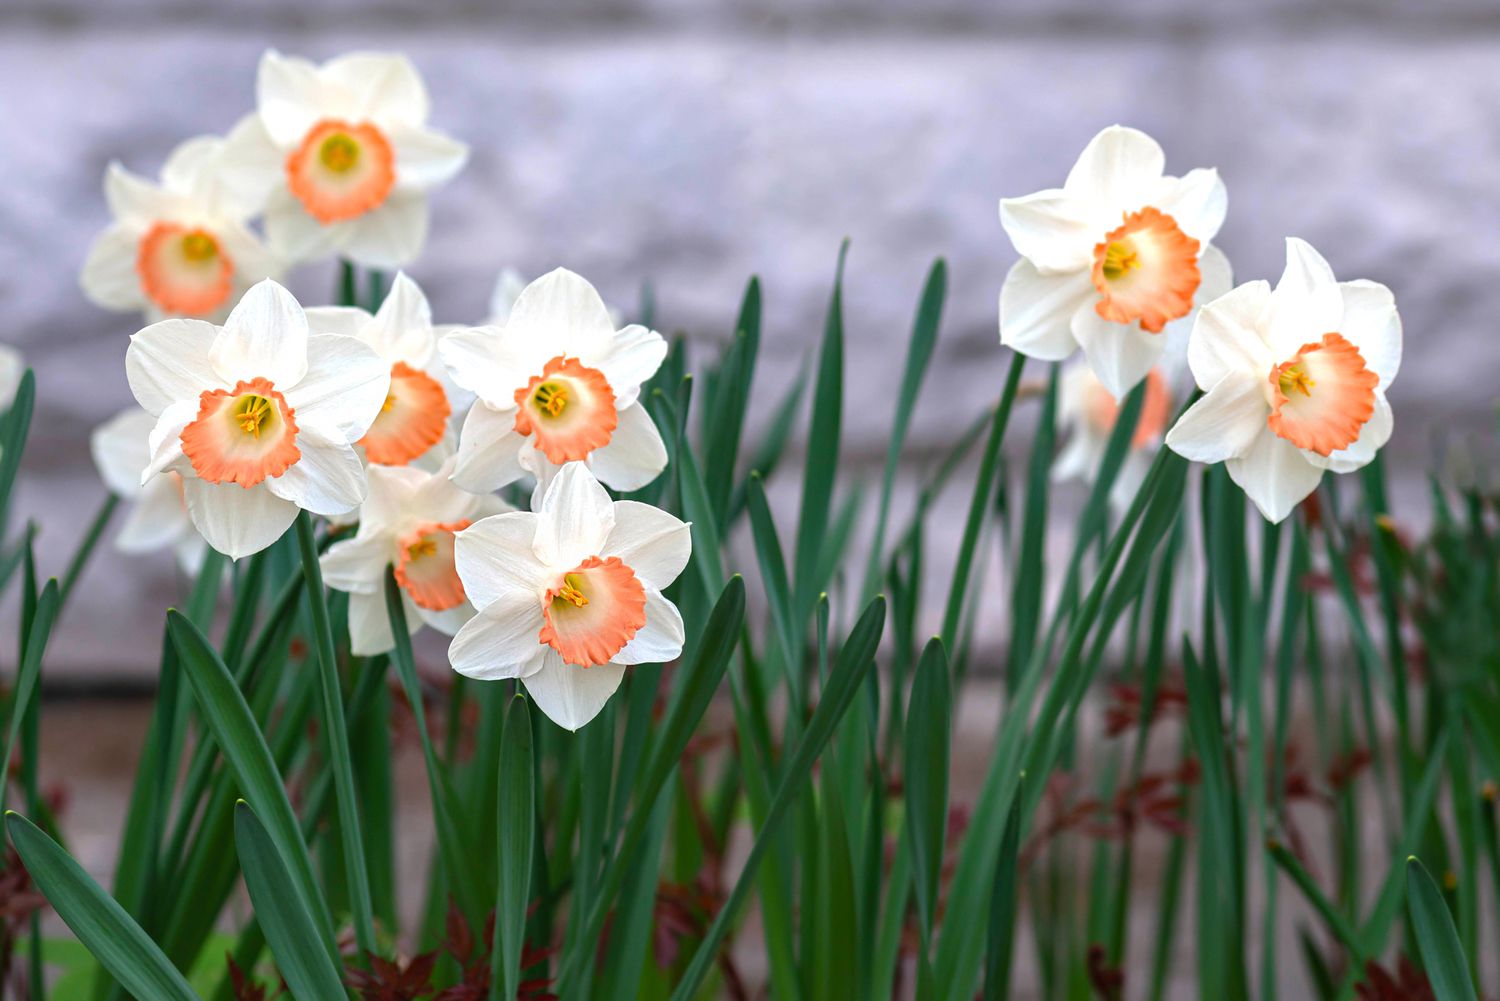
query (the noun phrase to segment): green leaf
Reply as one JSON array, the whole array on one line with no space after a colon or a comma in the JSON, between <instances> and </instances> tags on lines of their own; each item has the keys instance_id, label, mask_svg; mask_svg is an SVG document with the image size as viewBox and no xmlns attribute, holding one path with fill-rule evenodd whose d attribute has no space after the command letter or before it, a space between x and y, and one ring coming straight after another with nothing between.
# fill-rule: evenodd
<instances>
[{"instance_id":1,"label":"green leaf","mask_svg":"<svg viewBox=\"0 0 1500 1001\"><path fill-rule=\"evenodd\" d=\"M846 641L824 686L821 699L785 771L762 826L736 882L671 997L673 1001L687 1001L695 996L738 912L754 883L760 861L772 844L779 826L809 777L811 769L870 672L883 629L885 614L885 600L878 597L865 610Z\"/></svg>"},{"instance_id":2,"label":"green leaf","mask_svg":"<svg viewBox=\"0 0 1500 1001\"><path fill-rule=\"evenodd\" d=\"M1424 965L1437 1001L1475 1001L1476 993L1468 972L1468 965L1460 943L1454 921L1437 886L1421 862L1414 856L1408 858L1406 868L1408 905Z\"/></svg>"},{"instance_id":3,"label":"green leaf","mask_svg":"<svg viewBox=\"0 0 1500 1001\"><path fill-rule=\"evenodd\" d=\"M36 603L11 699L11 715L4 747L4 756L0 761L12 762L16 744L38 683L42 659L60 606L60 592L56 579L51 579L44 587ZM4 805L9 786L8 782L0 781L0 808Z\"/></svg>"},{"instance_id":4,"label":"green leaf","mask_svg":"<svg viewBox=\"0 0 1500 1001\"><path fill-rule=\"evenodd\" d=\"M843 271L848 249L847 239L841 247L821 345L814 391L795 553L794 592L800 622L804 622L811 613L818 594L816 580L827 527L839 457L844 357L842 306Z\"/></svg>"},{"instance_id":5,"label":"green leaf","mask_svg":"<svg viewBox=\"0 0 1500 1001\"><path fill-rule=\"evenodd\" d=\"M705 439L704 478L720 530L727 529L736 466L759 346L762 309L759 278L752 277L745 291L730 348L725 353Z\"/></svg>"},{"instance_id":6,"label":"green leaf","mask_svg":"<svg viewBox=\"0 0 1500 1001\"><path fill-rule=\"evenodd\" d=\"M29 874L67 925L114 978L135 997L157 1001L199 1001L183 977L132 918L60 846L27 819L13 812L6 814L6 829Z\"/></svg>"},{"instance_id":7,"label":"green leaf","mask_svg":"<svg viewBox=\"0 0 1500 1001\"><path fill-rule=\"evenodd\" d=\"M3 536L9 510L9 500L18 471L28 433L35 400L35 376L28 368L22 377L10 407L0 422L0 536Z\"/></svg>"},{"instance_id":8,"label":"green leaf","mask_svg":"<svg viewBox=\"0 0 1500 1001\"><path fill-rule=\"evenodd\" d=\"M946 653L941 639L933 638L927 643L914 673L908 711L904 765L906 816L915 877L915 887L924 944L930 936L936 917L939 885L947 825L951 722L951 687Z\"/></svg>"},{"instance_id":9,"label":"green leaf","mask_svg":"<svg viewBox=\"0 0 1500 1001\"><path fill-rule=\"evenodd\" d=\"M492 1001L516 997L520 980L520 966L528 904L535 829L533 744L529 710L524 696L515 695L507 711L498 769L498 887L497 891L494 954L499 959L494 965L490 996Z\"/></svg>"},{"instance_id":10,"label":"green leaf","mask_svg":"<svg viewBox=\"0 0 1500 1001\"><path fill-rule=\"evenodd\" d=\"M283 782L261 731L227 668L195 624L174 610L168 612L168 629L185 674L197 700L203 720L213 734L245 799L265 826L287 866L304 906L314 917L319 936L330 959L336 960L332 918L319 887Z\"/></svg>"},{"instance_id":11,"label":"green leaf","mask_svg":"<svg viewBox=\"0 0 1500 1001\"><path fill-rule=\"evenodd\" d=\"M318 945L319 929L304 905L285 863L268 833L244 800L235 804L234 833L236 848L255 915L293 997L303 1001L323 1001L346 996L338 970L325 950Z\"/></svg>"}]
</instances>

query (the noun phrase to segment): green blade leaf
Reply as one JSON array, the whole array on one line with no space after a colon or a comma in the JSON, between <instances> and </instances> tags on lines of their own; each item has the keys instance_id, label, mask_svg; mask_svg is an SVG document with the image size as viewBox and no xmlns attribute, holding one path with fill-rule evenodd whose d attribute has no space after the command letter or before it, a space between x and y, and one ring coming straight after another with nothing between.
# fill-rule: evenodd
<instances>
[{"instance_id":1,"label":"green blade leaf","mask_svg":"<svg viewBox=\"0 0 1500 1001\"><path fill-rule=\"evenodd\" d=\"M847 239L841 247L820 352L815 384L795 553L794 588L800 622L804 622L811 614L818 595L817 580L819 559L826 532L839 456L844 358L844 341L842 311L842 291L843 271L848 249Z\"/></svg>"},{"instance_id":2,"label":"green blade leaf","mask_svg":"<svg viewBox=\"0 0 1500 1001\"><path fill-rule=\"evenodd\" d=\"M1437 886L1421 862L1414 856L1408 858L1406 867L1408 904L1423 962L1437 1001L1475 1001L1476 993L1468 971L1468 967L1452 916Z\"/></svg>"},{"instance_id":3,"label":"green blade leaf","mask_svg":"<svg viewBox=\"0 0 1500 1001\"><path fill-rule=\"evenodd\" d=\"M520 967L528 902L535 830L533 746L529 710L524 696L515 695L507 710L498 771L498 884L496 906L494 954L498 959L494 966L490 997L494 1001L516 997L520 978Z\"/></svg>"},{"instance_id":4,"label":"green blade leaf","mask_svg":"<svg viewBox=\"0 0 1500 1001\"><path fill-rule=\"evenodd\" d=\"M287 866L309 912L314 915L322 943L332 962L337 960L332 918L321 892L283 782L263 736L249 708L223 662L196 625L174 610L168 612L168 627L182 667L197 700L204 720L217 742L244 797L265 826Z\"/></svg>"},{"instance_id":5,"label":"green blade leaf","mask_svg":"<svg viewBox=\"0 0 1500 1001\"><path fill-rule=\"evenodd\" d=\"M264 933L280 973L285 979L293 997L303 1001L319 1001L346 996L338 971L329 955L318 944L319 934L315 922L303 903L286 865L267 831L244 800L236 802L234 814L234 837L241 868L258 923Z\"/></svg>"},{"instance_id":6,"label":"green blade leaf","mask_svg":"<svg viewBox=\"0 0 1500 1001\"><path fill-rule=\"evenodd\" d=\"M24 656L19 666L11 703L11 716L4 747L4 756L0 761L12 762L16 743L38 682L42 658L56 618L60 603L60 591L55 577L45 585L37 601L24 649ZM4 805L9 786L9 782L0 782L0 808Z\"/></svg>"},{"instance_id":7,"label":"green blade leaf","mask_svg":"<svg viewBox=\"0 0 1500 1001\"><path fill-rule=\"evenodd\" d=\"M904 765L906 820L909 829L919 915L924 942L930 935L936 916L939 882L947 826L951 717L951 689L946 652L941 639L933 638L926 645L914 674L908 712Z\"/></svg>"},{"instance_id":8,"label":"green blade leaf","mask_svg":"<svg viewBox=\"0 0 1500 1001\"><path fill-rule=\"evenodd\" d=\"M28 368L20 382L10 408L0 422L0 535L3 535L8 516L10 495L18 472L26 439L28 434L35 398L35 376Z\"/></svg>"},{"instance_id":9,"label":"green blade leaf","mask_svg":"<svg viewBox=\"0 0 1500 1001\"><path fill-rule=\"evenodd\" d=\"M154 1001L198 1001L197 996L169 960L122 908L58 844L28 820L16 813L7 813L6 829L28 872L67 925L107 971L132 995Z\"/></svg>"}]
</instances>

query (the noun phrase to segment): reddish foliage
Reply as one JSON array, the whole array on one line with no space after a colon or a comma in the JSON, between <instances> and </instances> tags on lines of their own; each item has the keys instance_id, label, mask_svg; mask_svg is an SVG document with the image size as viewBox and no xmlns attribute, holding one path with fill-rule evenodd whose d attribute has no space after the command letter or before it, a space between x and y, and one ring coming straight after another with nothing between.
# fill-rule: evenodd
<instances>
[{"instance_id":1,"label":"reddish foliage","mask_svg":"<svg viewBox=\"0 0 1500 1001\"><path fill-rule=\"evenodd\" d=\"M1141 686L1121 683L1110 685L1107 696L1108 701L1104 710L1105 734L1109 737L1117 737L1140 726L1145 694ZM1155 693L1149 717L1145 722L1148 728L1158 720L1172 715L1185 716L1187 704L1187 690L1181 682L1164 680Z\"/></svg>"},{"instance_id":2,"label":"reddish foliage","mask_svg":"<svg viewBox=\"0 0 1500 1001\"><path fill-rule=\"evenodd\" d=\"M1087 958L1087 970L1091 986L1096 996L1103 1001L1122 1001L1124 994L1124 976L1122 968L1108 965L1106 951L1102 945L1094 944L1089 947Z\"/></svg>"},{"instance_id":3,"label":"reddish foliage","mask_svg":"<svg viewBox=\"0 0 1500 1001\"><path fill-rule=\"evenodd\" d=\"M1365 965L1365 979L1355 987L1356 995L1363 1001L1437 1001L1427 977L1403 954L1398 961L1395 974L1389 973L1372 960Z\"/></svg>"},{"instance_id":4,"label":"reddish foliage","mask_svg":"<svg viewBox=\"0 0 1500 1001\"><path fill-rule=\"evenodd\" d=\"M235 962L232 955L226 952L226 960L234 1001L267 1001L283 992L279 989L273 993L247 975Z\"/></svg>"}]
</instances>

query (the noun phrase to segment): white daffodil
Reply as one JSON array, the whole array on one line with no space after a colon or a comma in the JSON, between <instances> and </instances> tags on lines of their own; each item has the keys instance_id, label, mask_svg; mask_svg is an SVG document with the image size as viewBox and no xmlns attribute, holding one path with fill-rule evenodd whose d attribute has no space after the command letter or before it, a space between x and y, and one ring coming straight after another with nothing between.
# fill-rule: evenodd
<instances>
[{"instance_id":1,"label":"white daffodil","mask_svg":"<svg viewBox=\"0 0 1500 1001\"><path fill-rule=\"evenodd\" d=\"M126 357L127 378L138 402L157 420L150 437L151 460L141 481L167 470L181 473L191 520L212 547L236 559L268 547L290 526L300 508L329 517L349 512L364 500L367 479L354 443L363 438L380 411L389 389L389 368L368 346L351 337L328 334L309 335L306 314L290 293L269 279L249 289L221 327L200 320L172 319L154 324L133 335Z\"/></svg>"},{"instance_id":2,"label":"white daffodil","mask_svg":"<svg viewBox=\"0 0 1500 1001\"><path fill-rule=\"evenodd\" d=\"M1076 480L1091 482L1097 474L1120 410L1120 403L1098 379L1086 364L1073 364L1064 371L1059 389L1058 425L1069 437L1053 466L1053 476L1056 481ZM1159 366L1147 372L1145 395L1129 449L1120 467L1109 500L1117 505L1127 503L1134 496L1144 479L1152 453L1160 446L1171 406L1170 380Z\"/></svg>"},{"instance_id":3,"label":"white daffodil","mask_svg":"<svg viewBox=\"0 0 1500 1001\"><path fill-rule=\"evenodd\" d=\"M427 466L434 469L453 448L439 448L449 436L451 418L470 398L452 386L437 354L437 337L427 299L417 284L403 273L397 275L385 299L375 315L354 307L313 307L306 311L311 332L352 336L369 346L390 368L390 388L380 412L360 444L370 464L404 465L424 457L433 457Z\"/></svg>"},{"instance_id":4,"label":"white daffodil","mask_svg":"<svg viewBox=\"0 0 1500 1001\"><path fill-rule=\"evenodd\" d=\"M1008 274L1000 295L1000 341L1025 355L1051 361L1062 360L1081 347L1096 376L1115 397L1121 397L1157 363L1164 349L1164 332L1199 305L1227 291L1233 282L1227 258L1210 244L1224 220L1227 204L1225 188L1214 169L1195 169L1180 178L1163 175L1164 155L1158 143L1140 131L1116 126L1101 131L1083 151L1062 187L1000 202L1000 220L1021 257Z\"/></svg>"},{"instance_id":5,"label":"white daffodil","mask_svg":"<svg viewBox=\"0 0 1500 1001\"><path fill-rule=\"evenodd\" d=\"M234 186L224 183L223 164L227 140L205 135L180 144L166 161L157 184L112 163L105 176L104 188L113 221L92 246L79 278L87 298L105 309L144 312L150 320L180 316L221 320L246 289L259 280L280 275L280 265L245 223L260 210L260 203Z\"/></svg>"},{"instance_id":6,"label":"white daffodil","mask_svg":"<svg viewBox=\"0 0 1500 1001\"><path fill-rule=\"evenodd\" d=\"M10 409L26 369L23 357L19 351L8 345L0 344L0 415Z\"/></svg>"},{"instance_id":7,"label":"white daffodil","mask_svg":"<svg viewBox=\"0 0 1500 1001\"><path fill-rule=\"evenodd\" d=\"M142 482L142 475L150 463L149 440L156 421L148 412L137 408L129 408L95 429L90 436L91 453L97 469L109 490L130 505L130 510L115 540L116 548L125 553L143 553L170 547L183 570L190 575L196 574L206 550L206 543L191 521L185 500L182 475L169 469Z\"/></svg>"},{"instance_id":8,"label":"white daffodil","mask_svg":"<svg viewBox=\"0 0 1500 1001\"><path fill-rule=\"evenodd\" d=\"M1228 473L1270 521L1279 522L1316 488L1324 471L1349 472L1368 464L1393 431L1393 416L1385 394L1401 363L1402 327L1390 289L1370 281L1337 282L1328 263L1305 241L1288 239L1286 268L1274 291L1264 280L1245 284L1201 309L1188 344L1188 361L1196 383L1206 394L1183 415L1166 437L1167 446L1190 460L1206 463L1225 462Z\"/></svg>"},{"instance_id":9,"label":"white daffodil","mask_svg":"<svg viewBox=\"0 0 1500 1001\"><path fill-rule=\"evenodd\" d=\"M359 511L359 527L354 537L335 542L320 559L325 582L330 587L350 593L349 626L353 654L367 656L387 652L394 644L385 602L385 574L390 567L402 589L408 627L414 634L424 623L451 637L474 613L454 566L454 536L479 518L506 510L499 498L475 496L450 483L451 459L434 473L408 466L373 466L368 470L369 492Z\"/></svg>"},{"instance_id":10,"label":"white daffodil","mask_svg":"<svg viewBox=\"0 0 1500 1001\"><path fill-rule=\"evenodd\" d=\"M532 282L518 297L505 325L457 330L443 338L438 349L454 383L478 396L461 431L455 481L472 492L487 493L531 473L542 488L564 463L584 461L601 481L618 490L636 490L653 480L665 467L667 456L660 434L637 398L641 385L655 373L668 351L662 336L638 324L616 329L600 296L586 280L571 271L558 269Z\"/></svg>"},{"instance_id":11,"label":"white daffodil","mask_svg":"<svg viewBox=\"0 0 1500 1001\"><path fill-rule=\"evenodd\" d=\"M245 191L266 197L265 226L272 246L291 260L302 261L338 254L364 267L393 269L411 262L421 251L428 228L427 192L456 176L468 158L467 146L426 126L430 100L415 67L402 55L353 52L320 65L269 50L261 60L257 82L257 110L231 134L231 178Z\"/></svg>"},{"instance_id":12,"label":"white daffodil","mask_svg":"<svg viewBox=\"0 0 1500 1001\"><path fill-rule=\"evenodd\" d=\"M460 629L450 648L450 663L462 675L487 680L520 678L538 707L561 726L574 731L595 717L620 684L626 665L668 662L681 654L684 636L682 617L661 591L681 573L692 551L688 525L667 513L636 501L613 502L583 464L570 463L551 481L536 512L512 512L481 519L457 535L456 560L459 577L478 614Z\"/></svg>"}]
</instances>

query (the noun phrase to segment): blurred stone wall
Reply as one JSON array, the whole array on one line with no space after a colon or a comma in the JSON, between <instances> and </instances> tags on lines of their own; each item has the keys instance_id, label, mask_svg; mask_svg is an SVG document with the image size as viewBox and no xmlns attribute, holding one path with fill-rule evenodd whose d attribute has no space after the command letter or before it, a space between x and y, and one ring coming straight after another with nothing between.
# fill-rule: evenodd
<instances>
[{"instance_id":1,"label":"blurred stone wall","mask_svg":"<svg viewBox=\"0 0 1500 1001\"><path fill-rule=\"evenodd\" d=\"M1391 394L1399 422L1388 457L1399 470L1403 518L1420 524L1434 443L1471 436L1487 454L1500 366L1500 8L1487 0L1264 0L1151 0L1119 6L1084 0L748 0L533 0L510 4L432 0L251 0L213 5L172 0L0 0L0 339L20 346L37 369L41 393L18 508L41 522L43 571L57 573L102 495L87 454L88 429L130 401L121 361L135 319L97 311L77 291L76 274L89 242L107 218L99 181L111 158L150 174L179 139L226 128L251 105L255 60L265 46L321 58L356 47L402 48L416 60L432 92L435 124L472 143L475 156L460 180L437 194L430 249L413 269L444 321L478 320L496 270L510 264L532 274L564 263L593 279L612 301L631 304L648 278L657 291L659 325L705 339L726 337L746 277L761 274L767 295L765 344L756 400L763 415L815 346L840 238L852 238L847 282L849 470L872 480L882 454L904 344L925 269L935 255L948 257L952 280L941 344L914 431L913 456L932 455L994 399L1004 374L996 333L996 293L1013 254L997 222L996 198L1059 183L1080 147L1102 125L1134 123L1164 141L1171 171L1217 164L1230 187L1230 216L1220 239L1242 279L1279 275L1284 234L1308 237L1345 277L1371 276L1395 288L1406 322L1406 365ZM107 551L92 565L48 663L52 678L140 677L154 666L162 606L179 588L168 555L129 563ZM333 272L312 267L291 283L308 301L327 299ZM935 551L956 544L962 501L941 510Z\"/></svg>"}]
</instances>

